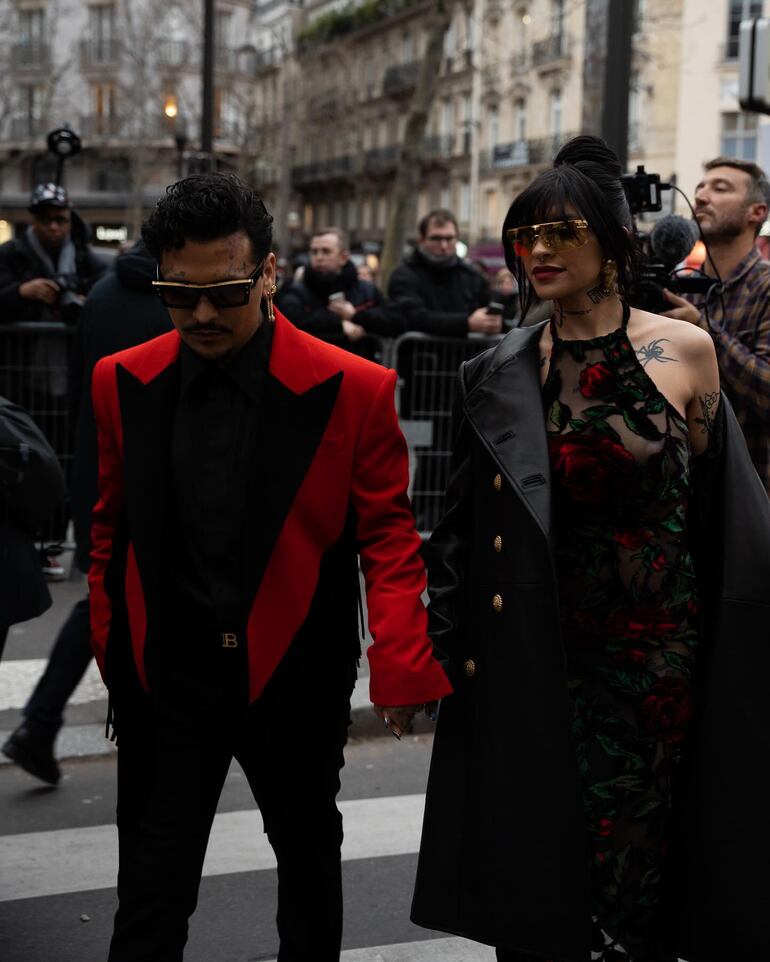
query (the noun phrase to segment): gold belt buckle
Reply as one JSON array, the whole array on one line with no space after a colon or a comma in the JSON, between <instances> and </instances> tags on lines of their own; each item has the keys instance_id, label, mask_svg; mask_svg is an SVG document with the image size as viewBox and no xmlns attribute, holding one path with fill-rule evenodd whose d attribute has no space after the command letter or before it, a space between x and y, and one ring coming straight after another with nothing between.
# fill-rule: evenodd
<instances>
[{"instance_id":1,"label":"gold belt buckle","mask_svg":"<svg viewBox=\"0 0 770 962\"><path fill-rule=\"evenodd\" d=\"M238 644L237 635L234 633L228 633L225 632L221 633L222 643L222 648L237 648Z\"/></svg>"}]
</instances>

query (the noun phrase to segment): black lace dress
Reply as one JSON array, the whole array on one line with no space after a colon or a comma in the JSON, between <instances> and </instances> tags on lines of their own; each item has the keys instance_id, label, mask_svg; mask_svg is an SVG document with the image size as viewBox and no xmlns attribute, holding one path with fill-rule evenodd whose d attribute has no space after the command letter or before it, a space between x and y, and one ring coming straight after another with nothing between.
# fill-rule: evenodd
<instances>
[{"instance_id":1,"label":"black lace dress","mask_svg":"<svg viewBox=\"0 0 770 962\"><path fill-rule=\"evenodd\" d=\"M697 647L695 574L687 544L685 514L690 482L690 453L686 421L657 388L640 363L626 333L629 311L624 305L623 327L608 335L584 341L562 341L552 321L554 348L543 392L554 495L554 529L562 623L574 717L574 728L593 858L594 959L663 962L671 958L659 942L658 913L670 815L672 776L678 766L692 713L692 679Z\"/></svg>"}]
</instances>

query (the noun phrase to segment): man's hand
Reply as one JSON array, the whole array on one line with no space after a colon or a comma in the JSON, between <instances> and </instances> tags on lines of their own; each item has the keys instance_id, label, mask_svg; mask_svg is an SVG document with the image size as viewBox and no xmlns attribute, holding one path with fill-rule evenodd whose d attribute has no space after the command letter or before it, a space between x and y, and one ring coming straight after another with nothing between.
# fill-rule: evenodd
<instances>
[{"instance_id":1,"label":"man's hand","mask_svg":"<svg viewBox=\"0 0 770 962\"><path fill-rule=\"evenodd\" d=\"M469 332L475 332L487 335L493 335L501 333L502 329L502 319L500 315L490 314L484 306L473 312L467 319L468 328Z\"/></svg>"},{"instance_id":2,"label":"man's hand","mask_svg":"<svg viewBox=\"0 0 770 962\"><path fill-rule=\"evenodd\" d=\"M699 310L691 303L684 298L671 292L667 289L664 289L664 295L669 303L676 305L676 307L666 311L662 312L662 316L683 320L694 324L700 326L701 322L701 315Z\"/></svg>"},{"instance_id":3,"label":"man's hand","mask_svg":"<svg viewBox=\"0 0 770 962\"><path fill-rule=\"evenodd\" d=\"M36 278L20 285L19 290L19 294L23 299L40 301L51 306L55 304L58 298L60 291L59 286L52 280L45 278Z\"/></svg>"},{"instance_id":4,"label":"man's hand","mask_svg":"<svg viewBox=\"0 0 770 962\"><path fill-rule=\"evenodd\" d=\"M407 706L384 706L374 705L373 708L376 714L382 719L384 724L396 738L400 739L402 735L410 732L414 716L425 706L420 704Z\"/></svg>"},{"instance_id":5,"label":"man's hand","mask_svg":"<svg viewBox=\"0 0 770 962\"><path fill-rule=\"evenodd\" d=\"M366 332L363 327L348 320L342 320L342 329L345 336L352 342L356 342L365 336Z\"/></svg>"},{"instance_id":6,"label":"man's hand","mask_svg":"<svg viewBox=\"0 0 770 962\"><path fill-rule=\"evenodd\" d=\"M356 313L356 308L352 303L346 300L337 300L335 301L330 301L327 306L331 312L336 314L344 321L351 321Z\"/></svg>"}]
</instances>

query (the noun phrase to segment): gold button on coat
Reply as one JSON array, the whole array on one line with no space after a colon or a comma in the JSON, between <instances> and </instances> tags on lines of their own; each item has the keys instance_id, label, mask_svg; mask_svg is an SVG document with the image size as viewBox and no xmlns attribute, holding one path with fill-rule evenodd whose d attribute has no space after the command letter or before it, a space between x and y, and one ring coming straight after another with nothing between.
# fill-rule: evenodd
<instances>
[{"instance_id":1,"label":"gold button on coat","mask_svg":"<svg viewBox=\"0 0 770 962\"><path fill-rule=\"evenodd\" d=\"M503 600L500 594L495 594L492 600L492 604L494 609L497 613L501 612L503 608Z\"/></svg>"},{"instance_id":2,"label":"gold button on coat","mask_svg":"<svg viewBox=\"0 0 770 962\"><path fill-rule=\"evenodd\" d=\"M469 677L473 677L476 672L476 664L472 659L468 659L464 662L463 667L465 674Z\"/></svg>"},{"instance_id":3,"label":"gold button on coat","mask_svg":"<svg viewBox=\"0 0 770 962\"><path fill-rule=\"evenodd\" d=\"M502 488L502 478L499 473L495 475L493 480L493 484L495 491L500 492Z\"/></svg>"},{"instance_id":4,"label":"gold button on coat","mask_svg":"<svg viewBox=\"0 0 770 962\"><path fill-rule=\"evenodd\" d=\"M494 539L493 545L496 552L499 553L502 551L502 539L500 535L497 535Z\"/></svg>"}]
</instances>

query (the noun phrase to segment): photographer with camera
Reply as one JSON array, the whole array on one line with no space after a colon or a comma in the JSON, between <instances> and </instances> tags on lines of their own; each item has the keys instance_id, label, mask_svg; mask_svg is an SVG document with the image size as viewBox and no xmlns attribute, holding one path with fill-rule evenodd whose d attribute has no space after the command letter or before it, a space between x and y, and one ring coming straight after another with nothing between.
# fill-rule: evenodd
<instances>
[{"instance_id":1,"label":"photographer with camera","mask_svg":"<svg viewBox=\"0 0 770 962\"><path fill-rule=\"evenodd\" d=\"M690 322L710 331L714 341L723 384L733 404L753 461L766 488L770 494L770 264L763 260L755 247L755 240L767 216L770 203L770 185L763 171L754 163L720 156L704 165L704 175L695 191L695 215L710 254L703 268L706 274L717 281L706 294L684 297L666 290L665 297L673 306L665 315Z\"/></svg>"},{"instance_id":2,"label":"photographer with camera","mask_svg":"<svg viewBox=\"0 0 770 962\"><path fill-rule=\"evenodd\" d=\"M83 222L71 208L66 190L60 185L49 183L38 185L33 191L29 206L32 222L23 235L0 246L0 318L4 322L54 320L75 323L86 294L107 268L87 245L87 231Z\"/></svg>"}]
</instances>

